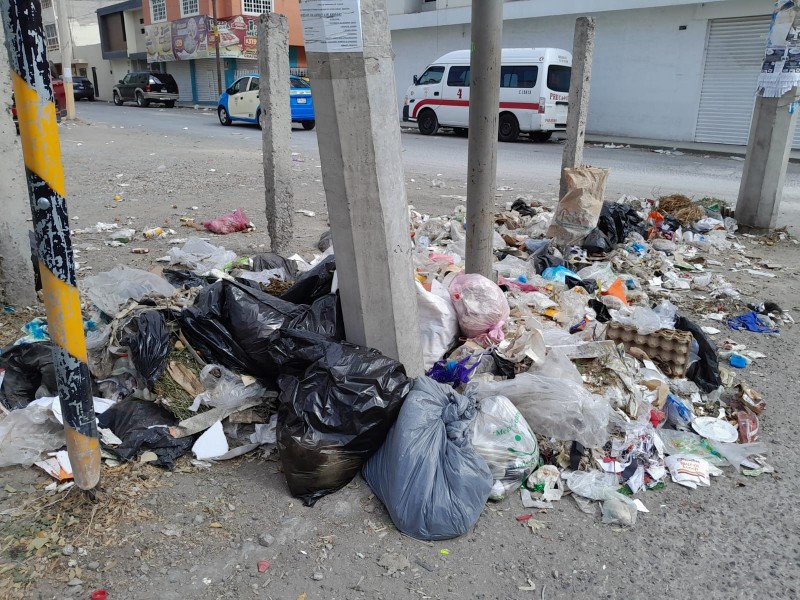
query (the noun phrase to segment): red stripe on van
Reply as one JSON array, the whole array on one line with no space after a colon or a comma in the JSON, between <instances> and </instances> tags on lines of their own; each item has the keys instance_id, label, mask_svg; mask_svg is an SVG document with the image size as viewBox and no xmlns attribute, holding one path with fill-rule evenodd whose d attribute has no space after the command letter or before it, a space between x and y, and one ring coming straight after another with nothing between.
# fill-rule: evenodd
<instances>
[{"instance_id":1,"label":"red stripe on van","mask_svg":"<svg viewBox=\"0 0 800 600\"><path fill-rule=\"evenodd\" d=\"M412 117L416 118L419 111L425 105L436 107L437 106L469 106L469 101L459 100L429 99L424 99L416 103L412 112ZM514 109L539 111L539 103L515 102L500 102L499 107L502 109Z\"/></svg>"}]
</instances>

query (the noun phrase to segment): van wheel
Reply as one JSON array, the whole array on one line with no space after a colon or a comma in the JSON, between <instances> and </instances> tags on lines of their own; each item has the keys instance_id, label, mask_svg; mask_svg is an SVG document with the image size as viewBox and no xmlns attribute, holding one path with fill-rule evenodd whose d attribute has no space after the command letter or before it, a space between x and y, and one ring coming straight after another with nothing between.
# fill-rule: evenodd
<instances>
[{"instance_id":1,"label":"van wheel","mask_svg":"<svg viewBox=\"0 0 800 600\"><path fill-rule=\"evenodd\" d=\"M123 102L121 97L119 93L115 91L113 94L113 101L116 106L122 106Z\"/></svg>"},{"instance_id":2,"label":"van wheel","mask_svg":"<svg viewBox=\"0 0 800 600\"><path fill-rule=\"evenodd\" d=\"M533 142L540 143L544 143L548 141L551 137L553 132L551 131L540 131L536 132L531 132L530 137Z\"/></svg>"},{"instance_id":3,"label":"van wheel","mask_svg":"<svg viewBox=\"0 0 800 600\"><path fill-rule=\"evenodd\" d=\"M454 128L453 131L456 136L465 138L468 137L468 129L466 128Z\"/></svg>"},{"instance_id":4,"label":"van wheel","mask_svg":"<svg viewBox=\"0 0 800 600\"><path fill-rule=\"evenodd\" d=\"M418 123L418 128L421 134L426 135L434 135L437 133L439 126L438 119L434 111L430 109L424 109L419 115L417 119Z\"/></svg>"},{"instance_id":5,"label":"van wheel","mask_svg":"<svg viewBox=\"0 0 800 600\"><path fill-rule=\"evenodd\" d=\"M509 113L500 114L498 138L500 142L513 142L517 140L519 136L520 130L518 122L515 116Z\"/></svg>"},{"instance_id":6,"label":"van wheel","mask_svg":"<svg viewBox=\"0 0 800 600\"><path fill-rule=\"evenodd\" d=\"M141 92L137 92L136 97L136 102L139 107L144 108L145 108L149 106L149 100L145 99L145 98Z\"/></svg>"},{"instance_id":7,"label":"van wheel","mask_svg":"<svg viewBox=\"0 0 800 600\"><path fill-rule=\"evenodd\" d=\"M303 121L302 124L303 129L309 131L314 129L315 127L315 120L310 120L312 121Z\"/></svg>"}]
</instances>

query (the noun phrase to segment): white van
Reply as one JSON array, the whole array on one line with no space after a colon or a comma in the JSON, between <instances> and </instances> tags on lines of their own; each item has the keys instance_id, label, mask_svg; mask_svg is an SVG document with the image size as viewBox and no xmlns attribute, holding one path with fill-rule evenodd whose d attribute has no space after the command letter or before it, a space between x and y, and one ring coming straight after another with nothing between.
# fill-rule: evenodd
<instances>
[{"instance_id":1,"label":"white van","mask_svg":"<svg viewBox=\"0 0 800 600\"><path fill-rule=\"evenodd\" d=\"M501 50L499 141L515 141L521 132L528 133L534 141L543 142L548 140L553 132L566 129L572 55L568 51L552 48L517 48ZM408 90L405 100L404 115L417 122L419 130L423 135L434 135L440 127L452 128L458 135L466 135L469 121L470 69L470 51L462 50L446 54L429 66L422 75L414 77L414 83Z\"/></svg>"}]
</instances>

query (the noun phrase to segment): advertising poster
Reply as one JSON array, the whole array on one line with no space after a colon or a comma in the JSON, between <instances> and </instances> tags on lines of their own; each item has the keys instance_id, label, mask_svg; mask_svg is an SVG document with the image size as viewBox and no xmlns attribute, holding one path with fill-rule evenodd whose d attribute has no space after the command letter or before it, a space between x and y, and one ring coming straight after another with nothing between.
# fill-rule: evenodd
<instances>
[{"instance_id":1,"label":"advertising poster","mask_svg":"<svg viewBox=\"0 0 800 600\"><path fill-rule=\"evenodd\" d=\"M159 23L157 24L149 25L145 27L145 43L148 63L171 61L176 60L173 53L172 36L172 27L171 23Z\"/></svg>"},{"instance_id":2,"label":"advertising poster","mask_svg":"<svg viewBox=\"0 0 800 600\"><path fill-rule=\"evenodd\" d=\"M242 15L218 20L218 26L220 37L220 57L226 57L252 59L257 59L257 34L258 16L243 16ZM209 45L209 55L214 56L214 44L212 39Z\"/></svg>"},{"instance_id":3,"label":"advertising poster","mask_svg":"<svg viewBox=\"0 0 800 600\"><path fill-rule=\"evenodd\" d=\"M172 30L172 49L176 60L188 60L209 57L208 46L208 34L207 17L203 16L196 16L177 20L171 22Z\"/></svg>"},{"instance_id":4,"label":"advertising poster","mask_svg":"<svg viewBox=\"0 0 800 600\"><path fill-rule=\"evenodd\" d=\"M363 52L363 45L360 9L360 0L304 0L301 4L301 14L306 50L312 52Z\"/></svg>"},{"instance_id":5,"label":"advertising poster","mask_svg":"<svg viewBox=\"0 0 800 600\"><path fill-rule=\"evenodd\" d=\"M763 97L780 97L794 87L800 85L800 9L793 0L779 0L773 16L764 59L758 85L759 89L763 89Z\"/></svg>"}]
</instances>

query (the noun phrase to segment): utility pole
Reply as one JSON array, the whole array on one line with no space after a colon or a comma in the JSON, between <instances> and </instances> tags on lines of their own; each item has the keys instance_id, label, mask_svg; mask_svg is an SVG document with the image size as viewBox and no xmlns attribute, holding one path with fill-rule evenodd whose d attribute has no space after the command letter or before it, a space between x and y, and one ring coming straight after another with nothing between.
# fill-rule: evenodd
<instances>
[{"instance_id":1,"label":"utility pole","mask_svg":"<svg viewBox=\"0 0 800 600\"><path fill-rule=\"evenodd\" d=\"M466 272L480 274L491 279L494 261L493 246L498 136L500 82L503 15L503 0L473 0L471 16L471 53L468 158L466 242Z\"/></svg>"},{"instance_id":2,"label":"utility pole","mask_svg":"<svg viewBox=\"0 0 800 600\"><path fill-rule=\"evenodd\" d=\"M324 188L326 193L347 341L371 347L403 363L409 376L416 377L423 373L407 199L404 185L398 109L396 103L394 68L386 0L305 0L300 4L317 126Z\"/></svg>"},{"instance_id":3,"label":"utility pole","mask_svg":"<svg viewBox=\"0 0 800 600\"><path fill-rule=\"evenodd\" d=\"M291 124L288 21L287 16L277 13L260 15L258 30L258 55L260 78L259 94L260 98L266 212L272 252L282 253L288 250L293 238L293 204L291 158Z\"/></svg>"},{"instance_id":4,"label":"utility pole","mask_svg":"<svg viewBox=\"0 0 800 600\"><path fill-rule=\"evenodd\" d=\"M218 91L218 95L222 96L222 77L220 51L220 39L217 14L217 0L212 0L213 28L213 36L215 43L215 52L216 70Z\"/></svg>"},{"instance_id":5,"label":"utility pole","mask_svg":"<svg viewBox=\"0 0 800 600\"><path fill-rule=\"evenodd\" d=\"M595 38L595 21L593 17L581 17L576 20L573 43L572 64L566 134L566 143L563 151L559 198L563 198L567 192L567 184L564 170L568 168L578 168L582 166L591 82L591 76Z\"/></svg>"},{"instance_id":6,"label":"utility pole","mask_svg":"<svg viewBox=\"0 0 800 600\"><path fill-rule=\"evenodd\" d=\"M56 16L62 68L62 78L66 100L67 120L74 120L76 116L73 83L72 65L73 55L72 40L68 13L65 0L55 0L54 5Z\"/></svg>"},{"instance_id":7,"label":"utility pole","mask_svg":"<svg viewBox=\"0 0 800 600\"><path fill-rule=\"evenodd\" d=\"M100 475L100 449L87 358L87 353L66 202L65 184L49 67L46 54L40 3L27 0L0 0L0 9L5 29L31 209L48 327L53 346L53 358L59 396L62 409L66 442L75 482L80 489L89 490L97 485Z\"/></svg>"}]
</instances>

